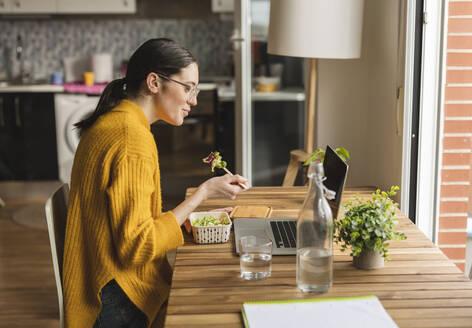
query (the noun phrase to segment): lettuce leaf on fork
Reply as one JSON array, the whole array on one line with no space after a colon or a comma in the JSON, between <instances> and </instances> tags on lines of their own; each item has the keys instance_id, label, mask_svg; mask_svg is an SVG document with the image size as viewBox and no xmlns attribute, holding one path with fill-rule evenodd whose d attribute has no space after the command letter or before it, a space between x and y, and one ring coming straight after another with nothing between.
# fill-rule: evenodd
<instances>
[{"instance_id":1,"label":"lettuce leaf on fork","mask_svg":"<svg viewBox=\"0 0 472 328\"><path fill-rule=\"evenodd\" d=\"M222 168L220 169L226 168L227 164L225 161L223 161L221 156L219 152L210 152L210 154L205 158L203 160L204 163L207 163L211 165L211 171L214 172L214 168Z\"/></svg>"}]
</instances>

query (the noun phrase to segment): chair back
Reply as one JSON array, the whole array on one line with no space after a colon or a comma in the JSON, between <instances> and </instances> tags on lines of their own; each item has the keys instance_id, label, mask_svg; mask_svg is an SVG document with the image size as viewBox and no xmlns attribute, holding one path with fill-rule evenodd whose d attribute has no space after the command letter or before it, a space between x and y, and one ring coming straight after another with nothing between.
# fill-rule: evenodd
<instances>
[{"instance_id":1,"label":"chair back","mask_svg":"<svg viewBox=\"0 0 472 328\"><path fill-rule=\"evenodd\" d=\"M51 249L52 259L58 295L60 322L60 327L64 328L64 310L62 284L62 268L64 249L65 232L67 219L67 209L69 193L69 187L67 183L65 183L56 190L48 199L45 206L45 211Z\"/></svg>"}]
</instances>

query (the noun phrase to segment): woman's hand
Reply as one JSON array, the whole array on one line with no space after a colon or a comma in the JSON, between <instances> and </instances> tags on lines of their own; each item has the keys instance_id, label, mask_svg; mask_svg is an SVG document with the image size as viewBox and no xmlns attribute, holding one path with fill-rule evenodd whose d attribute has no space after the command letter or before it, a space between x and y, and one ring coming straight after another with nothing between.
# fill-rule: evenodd
<instances>
[{"instance_id":1,"label":"woman's hand","mask_svg":"<svg viewBox=\"0 0 472 328\"><path fill-rule=\"evenodd\" d=\"M209 179L200 185L197 189L191 196L187 198L173 210L173 212L177 219L180 225L184 223L190 213L199 206L202 201L212 198L224 198L235 199L239 193L245 190L237 184L242 183L247 185L247 179L244 178L238 175L233 175L227 174L219 177L214 177Z\"/></svg>"},{"instance_id":2,"label":"woman's hand","mask_svg":"<svg viewBox=\"0 0 472 328\"><path fill-rule=\"evenodd\" d=\"M199 188L204 194L205 199L218 198L222 198L236 199L237 194L245 190L237 184L240 183L247 185L248 180L239 175L233 175L227 174L223 176L215 177L209 179L199 186Z\"/></svg>"}]
</instances>

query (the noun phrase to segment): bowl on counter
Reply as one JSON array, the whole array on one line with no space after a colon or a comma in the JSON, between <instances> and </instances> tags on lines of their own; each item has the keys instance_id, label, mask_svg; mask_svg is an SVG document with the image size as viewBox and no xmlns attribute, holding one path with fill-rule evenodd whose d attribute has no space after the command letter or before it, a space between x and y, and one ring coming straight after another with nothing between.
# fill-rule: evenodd
<instances>
[{"instance_id":1,"label":"bowl on counter","mask_svg":"<svg viewBox=\"0 0 472 328\"><path fill-rule=\"evenodd\" d=\"M280 81L281 81L280 77L273 77L262 76L254 78L254 83L256 91L263 92L272 92L278 90L280 87Z\"/></svg>"}]
</instances>

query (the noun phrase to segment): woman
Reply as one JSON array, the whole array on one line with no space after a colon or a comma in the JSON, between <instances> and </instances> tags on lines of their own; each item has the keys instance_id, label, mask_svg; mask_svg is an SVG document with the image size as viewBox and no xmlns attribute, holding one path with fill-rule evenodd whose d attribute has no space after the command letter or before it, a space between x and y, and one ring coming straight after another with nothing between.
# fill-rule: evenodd
<instances>
[{"instance_id":1,"label":"woman","mask_svg":"<svg viewBox=\"0 0 472 328\"><path fill-rule=\"evenodd\" d=\"M232 199L243 189L237 183L246 183L245 179L236 175L211 178L198 187L195 193L171 211L163 213L161 203L160 177L156 145L149 125L159 119L176 126L180 126L192 107L197 104L198 84L198 67L195 60L188 50L170 39L152 39L140 46L130 58L125 78L112 81L105 89L95 110L91 116L76 124L80 131L81 138L75 157L72 171L62 277L64 289L65 319L67 327L147 327L156 319L158 325L163 323L163 311L159 311L168 297L171 275L171 270L166 259L166 252L183 244L181 225L192 211L204 200L215 197L224 197Z\"/></svg>"}]
</instances>

